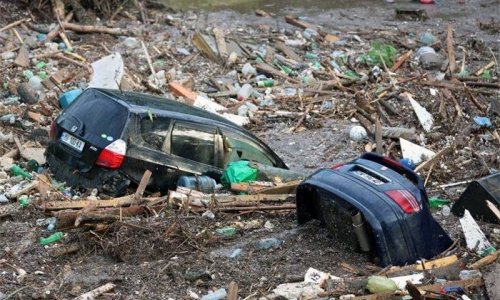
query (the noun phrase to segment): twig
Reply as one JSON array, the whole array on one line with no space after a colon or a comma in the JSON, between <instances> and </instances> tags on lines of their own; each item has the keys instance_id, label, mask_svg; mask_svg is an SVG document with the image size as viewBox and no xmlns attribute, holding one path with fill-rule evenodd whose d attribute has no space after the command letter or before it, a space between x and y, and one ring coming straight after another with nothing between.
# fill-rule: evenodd
<instances>
[{"instance_id":1,"label":"twig","mask_svg":"<svg viewBox=\"0 0 500 300\"><path fill-rule=\"evenodd\" d=\"M3 298L3 300L7 300L9 299L21 291L29 287L30 286L24 286L26 287L22 287L12 292L11 294L7 295L7 297Z\"/></svg>"},{"instance_id":2,"label":"twig","mask_svg":"<svg viewBox=\"0 0 500 300\"><path fill-rule=\"evenodd\" d=\"M414 51L410 50L404 54L400 56L396 63L391 67L390 71L393 72L394 72L399 69L399 67L414 53L412 52Z\"/></svg>"},{"instance_id":3,"label":"twig","mask_svg":"<svg viewBox=\"0 0 500 300\"><path fill-rule=\"evenodd\" d=\"M149 66L155 82L156 86L159 86L158 80L156 76L156 73L152 64L152 61L145 44L142 40L141 43L146 59Z\"/></svg>"},{"instance_id":4,"label":"twig","mask_svg":"<svg viewBox=\"0 0 500 300\"><path fill-rule=\"evenodd\" d=\"M22 45L24 42L22 38L19 34L17 30L14 28L11 29L14 34L18 40L19 40Z\"/></svg>"},{"instance_id":5,"label":"twig","mask_svg":"<svg viewBox=\"0 0 500 300\"><path fill-rule=\"evenodd\" d=\"M435 161L431 166L424 182L424 187L426 187L431 175L434 167L436 163Z\"/></svg>"},{"instance_id":6,"label":"twig","mask_svg":"<svg viewBox=\"0 0 500 300\"><path fill-rule=\"evenodd\" d=\"M447 29L447 35L446 39L447 45L447 51L449 63L449 68L450 74L454 74L456 67L456 62L454 49L453 44L453 29L451 25L452 24L448 24Z\"/></svg>"},{"instance_id":7,"label":"twig","mask_svg":"<svg viewBox=\"0 0 500 300\"><path fill-rule=\"evenodd\" d=\"M31 21L31 18L24 18L26 19L22 19L9 24L5 26L0 29L0 32L7 30L21 24L25 22L27 22Z\"/></svg>"},{"instance_id":8,"label":"twig","mask_svg":"<svg viewBox=\"0 0 500 300\"><path fill-rule=\"evenodd\" d=\"M93 25L83 25L66 22L62 22L61 24L65 29L70 30L77 32L84 33L104 33L114 35L130 35L131 33L126 30L119 28L111 28L103 26Z\"/></svg>"}]
</instances>

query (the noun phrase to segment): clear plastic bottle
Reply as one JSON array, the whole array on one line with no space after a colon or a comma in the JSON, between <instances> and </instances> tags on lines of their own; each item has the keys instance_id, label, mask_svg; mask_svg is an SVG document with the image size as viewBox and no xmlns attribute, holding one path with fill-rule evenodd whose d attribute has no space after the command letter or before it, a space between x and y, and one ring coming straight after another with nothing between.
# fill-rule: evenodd
<instances>
[{"instance_id":1,"label":"clear plastic bottle","mask_svg":"<svg viewBox=\"0 0 500 300\"><path fill-rule=\"evenodd\" d=\"M249 98L253 91L253 87L249 84L245 84L238 90L237 95L237 99L241 101L243 101Z\"/></svg>"},{"instance_id":2,"label":"clear plastic bottle","mask_svg":"<svg viewBox=\"0 0 500 300\"><path fill-rule=\"evenodd\" d=\"M225 289L224 288L220 288L222 289L217 290L202 297L201 300L219 300L223 299L227 297L227 293Z\"/></svg>"}]
</instances>

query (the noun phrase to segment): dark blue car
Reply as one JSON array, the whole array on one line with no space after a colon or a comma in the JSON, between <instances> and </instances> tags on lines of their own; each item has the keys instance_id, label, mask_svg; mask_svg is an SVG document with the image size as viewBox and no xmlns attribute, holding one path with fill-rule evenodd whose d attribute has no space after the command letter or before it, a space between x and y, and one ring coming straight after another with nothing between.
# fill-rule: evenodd
<instances>
[{"instance_id":1,"label":"dark blue car","mask_svg":"<svg viewBox=\"0 0 500 300\"><path fill-rule=\"evenodd\" d=\"M444 251L452 244L452 240L431 215L428 205L428 200L422 180L417 174L394 160L368 152L350 163L337 165L330 169L320 169L300 184L297 190L297 208L298 220L301 224L313 219L319 219L329 228L339 244L353 244L362 251L372 253L376 262L381 266L392 265L404 265L422 259L429 259Z\"/></svg>"}]
</instances>

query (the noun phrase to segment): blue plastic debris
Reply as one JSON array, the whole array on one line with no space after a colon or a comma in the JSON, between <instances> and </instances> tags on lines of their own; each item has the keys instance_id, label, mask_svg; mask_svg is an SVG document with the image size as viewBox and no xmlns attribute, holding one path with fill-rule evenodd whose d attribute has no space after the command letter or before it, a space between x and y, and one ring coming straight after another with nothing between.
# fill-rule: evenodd
<instances>
[{"instance_id":1,"label":"blue plastic debris","mask_svg":"<svg viewBox=\"0 0 500 300\"><path fill-rule=\"evenodd\" d=\"M400 158L400 163L409 168L410 169L414 170L416 167L415 163L410 159L406 158L402 158L401 160Z\"/></svg>"},{"instance_id":2,"label":"blue plastic debris","mask_svg":"<svg viewBox=\"0 0 500 300\"><path fill-rule=\"evenodd\" d=\"M46 38L46 34L40 33L36 36L38 42L41 42L45 40Z\"/></svg>"},{"instance_id":3,"label":"blue plastic debris","mask_svg":"<svg viewBox=\"0 0 500 300\"><path fill-rule=\"evenodd\" d=\"M65 92L59 97L59 101L61 108L65 109L67 107L82 93L82 90L80 89L74 89Z\"/></svg>"},{"instance_id":4,"label":"blue plastic debris","mask_svg":"<svg viewBox=\"0 0 500 300\"><path fill-rule=\"evenodd\" d=\"M492 127L492 125L491 120L487 117L483 117L478 116L474 117L474 122L478 125L482 127Z\"/></svg>"}]
</instances>

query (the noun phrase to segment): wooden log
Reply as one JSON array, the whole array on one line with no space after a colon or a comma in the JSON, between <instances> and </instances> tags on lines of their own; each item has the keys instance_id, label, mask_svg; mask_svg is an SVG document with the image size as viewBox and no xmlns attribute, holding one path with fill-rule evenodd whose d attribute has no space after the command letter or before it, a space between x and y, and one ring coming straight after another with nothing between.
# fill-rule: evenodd
<instances>
[{"instance_id":1,"label":"wooden log","mask_svg":"<svg viewBox=\"0 0 500 300\"><path fill-rule=\"evenodd\" d=\"M486 256L475 262L469 266L467 266L471 269L479 269L485 266L495 262L499 257L500 255L500 250L498 251L496 251L496 252Z\"/></svg>"},{"instance_id":2,"label":"wooden log","mask_svg":"<svg viewBox=\"0 0 500 300\"><path fill-rule=\"evenodd\" d=\"M73 226L78 227L83 223L92 222L101 223L109 221L114 221L121 220L123 216L110 214L106 214L91 212L83 212L78 215Z\"/></svg>"},{"instance_id":3,"label":"wooden log","mask_svg":"<svg viewBox=\"0 0 500 300\"><path fill-rule=\"evenodd\" d=\"M58 34L61 29L61 25L59 24L58 24L48 33L44 41L42 42L49 42L53 40ZM63 21L64 22L69 22L73 17L73 12L69 12L65 17Z\"/></svg>"},{"instance_id":4,"label":"wooden log","mask_svg":"<svg viewBox=\"0 0 500 300\"><path fill-rule=\"evenodd\" d=\"M132 195L128 195L123 197L106 200L87 200L65 201L51 201L43 202L38 206L42 209L52 211L52 210L75 209L81 209L91 205L95 206L97 208L101 208L120 207L127 206L133 203L134 199ZM153 201L158 199L158 197L151 197L146 199L148 201Z\"/></svg>"},{"instance_id":5,"label":"wooden log","mask_svg":"<svg viewBox=\"0 0 500 300\"><path fill-rule=\"evenodd\" d=\"M81 33L102 33L114 35L130 35L131 33L126 30L119 28L111 28L103 26L95 25L83 25L66 22L61 22L61 24L65 29L70 30Z\"/></svg>"},{"instance_id":6,"label":"wooden log","mask_svg":"<svg viewBox=\"0 0 500 300\"><path fill-rule=\"evenodd\" d=\"M121 218L128 217L136 216L144 214L147 210L145 206L134 206L130 207L121 208L123 207L115 208L102 208L98 210L94 210L93 213L98 214L111 215L120 216ZM58 218L58 225L62 228L72 226L74 226L76 220L81 212L82 211L70 210L61 211L53 212L52 215Z\"/></svg>"}]
</instances>

